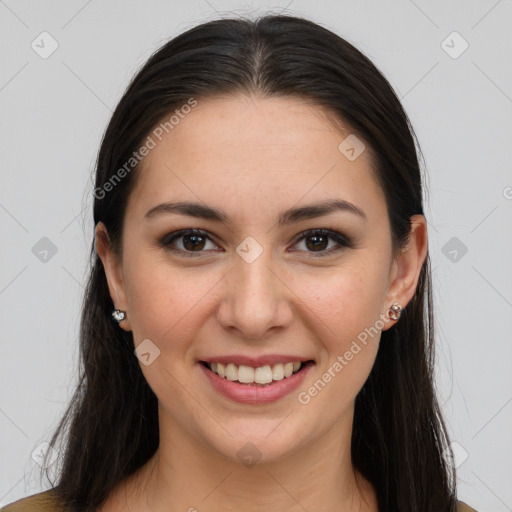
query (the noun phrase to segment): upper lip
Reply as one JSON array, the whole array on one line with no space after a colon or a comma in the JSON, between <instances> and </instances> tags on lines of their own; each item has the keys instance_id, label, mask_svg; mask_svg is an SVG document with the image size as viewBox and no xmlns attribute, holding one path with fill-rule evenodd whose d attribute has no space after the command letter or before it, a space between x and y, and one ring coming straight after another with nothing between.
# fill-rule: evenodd
<instances>
[{"instance_id":1,"label":"upper lip","mask_svg":"<svg viewBox=\"0 0 512 512\"><path fill-rule=\"evenodd\" d=\"M274 354L268 354L255 357L240 355L229 355L209 357L205 359L201 359L202 362L211 363L215 362L218 363L227 364L231 363L238 366L241 365L254 367L258 367L275 364L283 364L291 362L304 362L312 360L312 358L303 357L294 355Z\"/></svg>"}]
</instances>

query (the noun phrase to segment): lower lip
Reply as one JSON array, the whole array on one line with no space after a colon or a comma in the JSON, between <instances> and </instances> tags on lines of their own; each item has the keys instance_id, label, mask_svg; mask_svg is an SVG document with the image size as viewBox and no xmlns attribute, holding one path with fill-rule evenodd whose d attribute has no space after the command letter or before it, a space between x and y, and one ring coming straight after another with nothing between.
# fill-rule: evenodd
<instances>
[{"instance_id":1,"label":"lower lip","mask_svg":"<svg viewBox=\"0 0 512 512\"><path fill-rule=\"evenodd\" d=\"M201 363L198 363L201 369L215 389L227 398L237 402L256 405L274 402L284 397L300 386L309 371L314 364L310 360L296 373L279 381L274 381L270 384L262 386L260 385L248 385L222 378Z\"/></svg>"}]
</instances>

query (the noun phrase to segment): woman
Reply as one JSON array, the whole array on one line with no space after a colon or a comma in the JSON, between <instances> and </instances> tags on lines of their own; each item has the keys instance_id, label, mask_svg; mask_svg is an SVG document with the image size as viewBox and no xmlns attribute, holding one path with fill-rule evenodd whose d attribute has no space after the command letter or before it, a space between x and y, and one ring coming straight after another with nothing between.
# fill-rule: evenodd
<instances>
[{"instance_id":1,"label":"woman","mask_svg":"<svg viewBox=\"0 0 512 512\"><path fill-rule=\"evenodd\" d=\"M4 510L135 511L260 511L457 512L473 510L457 501L452 455L433 385L434 341L427 227L422 204L422 177L412 127L392 88L375 66L348 42L308 20L284 16L267 16L255 21L227 19L205 23L173 39L154 54L135 77L117 107L104 136L97 161L94 208L95 238L92 267L83 308L80 346L83 365L79 387L50 444L67 433L58 483L51 490L8 505Z\"/></svg>"}]
</instances>

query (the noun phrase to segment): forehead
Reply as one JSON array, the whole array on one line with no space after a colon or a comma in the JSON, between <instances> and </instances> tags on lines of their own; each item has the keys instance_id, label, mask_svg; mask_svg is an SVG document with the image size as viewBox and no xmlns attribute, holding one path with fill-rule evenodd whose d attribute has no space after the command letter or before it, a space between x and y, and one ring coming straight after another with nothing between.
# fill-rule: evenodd
<instances>
[{"instance_id":1,"label":"forehead","mask_svg":"<svg viewBox=\"0 0 512 512\"><path fill-rule=\"evenodd\" d=\"M352 141L350 127L339 123L335 124L327 111L305 99L293 97L271 97L239 96L198 99L197 104L189 113L180 117L179 122L158 137L152 136L156 144L143 161L129 204L129 211L141 213L156 203L178 199L200 201L225 209L232 205L237 215L254 217L259 206L276 204L276 210L281 210L281 206L335 198L340 198L358 204L371 216L383 214L384 196L373 174L370 152L368 147L355 159L349 158L340 146L347 137Z\"/></svg>"}]
</instances>

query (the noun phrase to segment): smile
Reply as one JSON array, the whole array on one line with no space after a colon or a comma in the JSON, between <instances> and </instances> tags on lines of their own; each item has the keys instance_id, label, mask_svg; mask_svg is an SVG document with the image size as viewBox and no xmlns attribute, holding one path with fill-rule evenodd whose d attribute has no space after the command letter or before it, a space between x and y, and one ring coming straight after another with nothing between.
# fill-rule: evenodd
<instances>
[{"instance_id":1,"label":"smile","mask_svg":"<svg viewBox=\"0 0 512 512\"><path fill-rule=\"evenodd\" d=\"M249 366L248 361L242 361L247 364L235 364L226 359L222 362L218 361L199 361L198 366L213 389L225 397L233 401L252 405L265 404L278 401L291 393L301 385L311 369L315 366L315 362L311 360L282 362L272 362L268 360L259 362L260 366L256 366L254 362L249 362L255 366Z\"/></svg>"},{"instance_id":2,"label":"smile","mask_svg":"<svg viewBox=\"0 0 512 512\"><path fill-rule=\"evenodd\" d=\"M285 379L296 373L300 370L304 363L300 362L290 362L282 364L266 365L257 367L253 367L244 365L238 365L231 363L226 364L215 362L205 363L211 371L221 377L233 382L237 382L245 384L266 385Z\"/></svg>"}]
</instances>

